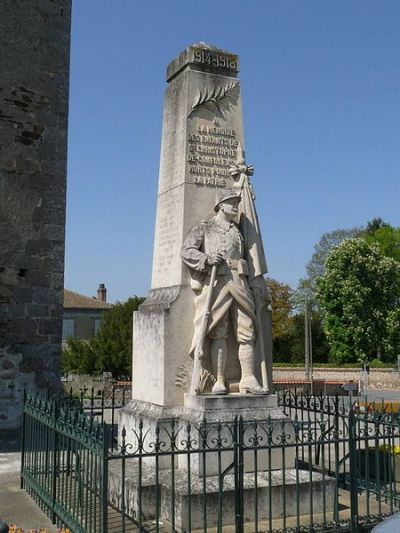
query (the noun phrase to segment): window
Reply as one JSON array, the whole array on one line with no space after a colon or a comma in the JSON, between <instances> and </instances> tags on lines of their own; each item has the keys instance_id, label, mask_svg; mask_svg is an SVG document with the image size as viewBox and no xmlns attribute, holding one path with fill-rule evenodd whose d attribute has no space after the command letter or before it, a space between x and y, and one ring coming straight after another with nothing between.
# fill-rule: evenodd
<instances>
[{"instance_id":1,"label":"window","mask_svg":"<svg viewBox=\"0 0 400 533\"><path fill-rule=\"evenodd\" d=\"M94 333L96 334L99 328L101 323L101 319L95 319L94 322Z\"/></svg>"},{"instance_id":2,"label":"window","mask_svg":"<svg viewBox=\"0 0 400 533\"><path fill-rule=\"evenodd\" d=\"M63 319L63 323L62 340L64 341L68 339L69 338L74 338L75 336L75 323L74 319Z\"/></svg>"}]
</instances>

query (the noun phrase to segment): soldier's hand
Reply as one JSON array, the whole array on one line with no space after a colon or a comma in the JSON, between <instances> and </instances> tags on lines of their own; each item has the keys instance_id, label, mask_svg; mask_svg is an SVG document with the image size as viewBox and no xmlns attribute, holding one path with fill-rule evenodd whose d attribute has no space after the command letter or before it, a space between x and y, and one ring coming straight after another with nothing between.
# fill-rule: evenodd
<instances>
[{"instance_id":1,"label":"soldier's hand","mask_svg":"<svg viewBox=\"0 0 400 533\"><path fill-rule=\"evenodd\" d=\"M208 254L207 259L207 263L212 266L213 265L217 265L221 263L224 259L223 254L219 252L214 253Z\"/></svg>"},{"instance_id":2,"label":"soldier's hand","mask_svg":"<svg viewBox=\"0 0 400 533\"><path fill-rule=\"evenodd\" d=\"M196 345L194 353L196 359L197 358L200 360L198 361L202 361L204 354L202 347L200 345Z\"/></svg>"}]
</instances>

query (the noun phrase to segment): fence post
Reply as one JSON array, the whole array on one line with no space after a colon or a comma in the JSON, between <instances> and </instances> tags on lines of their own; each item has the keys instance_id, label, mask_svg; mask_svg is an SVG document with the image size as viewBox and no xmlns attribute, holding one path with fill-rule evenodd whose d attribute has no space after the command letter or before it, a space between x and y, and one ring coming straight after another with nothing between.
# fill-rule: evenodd
<instances>
[{"instance_id":1,"label":"fence post","mask_svg":"<svg viewBox=\"0 0 400 533\"><path fill-rule=\"evenodd\" d=\"M350 484L350 497L351 519L351 533L357 533L358 529L358 487L357 483L358 475L357 452L356 420L352 404L350 405L348 421L349 425L349 462Z\"/></svg>"},{"instance_id":2,"label":"fence post","mask_svg":"<svg viewBox=\"0 0 400 533\"><path fill-rule=\"evenodd\" d=\"M21 461L20 484L20 489L24 489L24 484L23 475L25 463L25 456L26 438L25 434L26 428L26 414L25 410L26 394L26 389L24 389L23 394L23 402L22 417L21 450Z\"/></svg>"},{"instance_id":3,"label":"fence post","mask_svg":"<svg viewBox=\"0 0 400 533\"><path fill-rule=\"evenodd\" d=\"M244 529L244 518L243 495L243 472L244 468L243 451L243 434L244 428L243 419L241 416L239 419L235 419L234 435L235 435L234 450L235 483L235 512L236 516L235 523L236 527L235 529L236 533L243 533Z\"/></svg>"},{"instance_id":4,"label":"fence post","mask_svg":"<svg viewBox=\"0 0 400 533\"><path fill-rule=\"evenodd\" d=\"M340 448L339 443L340 433L339 422L340 424L339 411L339 398L337 392L334 398L334 429L333 433L334 443L334 457L335 473L334 477L336 481L335 490L335 495L334 510L333 519L335 522L339 522L339 489L338 482L339 476ZM344 419L343 417L342 423Z\"/></svg>"},{"instance_id":5,"label":"fence post","mask_svg":"<svg viewBox=\"0 0 400 533\"><path fill-rule=\"evenodd\" d=\"M53 424L50 425L50 429L52 432L53 444L52 479L52 498L51 519L53 524L57 523L56 522L56 516L55 509L57 489L58 462L58 442L57 423L58 415L59 411L57 402L58 401L54 400L54 415Z\"/></svg>"},{"instance_id":6,"label":"fence post","mask_svg":"<svg viewBox=\"0 0 400 533\"><path fill-rule=\"evenodd\" d=\"M108 436L106 430L106 425L103 421L102 427L103 426L102 436L103 436L102 463L102 471L101 488L100 486L101 494L102 516L102 533L108 533L108 441Z\"/></svg>"}]
</instances>

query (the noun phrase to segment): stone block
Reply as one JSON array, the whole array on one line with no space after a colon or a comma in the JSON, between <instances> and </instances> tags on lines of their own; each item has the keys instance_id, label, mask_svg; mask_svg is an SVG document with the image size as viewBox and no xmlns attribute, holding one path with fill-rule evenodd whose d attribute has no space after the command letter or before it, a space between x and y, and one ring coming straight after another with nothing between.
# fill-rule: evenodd
<instances>
[{"instance_id":1,"label":"stone block","mask_svg":"<svg viewBox=\"0 0 400 533\"><path fill-rule=\"evenodd\" d=\"M137 400L133 400L119 412L119 429L125 428L127 442L136 450L139 434L145 435L144 448L150 451L157 441L166 443L166 449L170 449L172 433L180 436L174 444L179 449L185 449L186 444L190 439L197 447L205 435L205 443L209 450L205 456L196 452L191 456L190 465L191 472L198 476L212 476L228 467L233 462L233 452L229 448L233 447L233 429L235 420L243 419L243 433L244 445L251 446L257 434L260 446L265 446L268 441L267 425L271 423L273 443L284 437L289 442L294 440L294 430L293 423L277 406L277 396L253 396L243 397L236 393L223 397L208 395L194 396L186 395L184 407L166 407ZM286 468L294 467L294 448L287 448L283 456L281 449L273 449L270 454L264 450L258 451L259 470L282 468L284 462ZM246 451L244 455L245 471L250 472L254 470L254 451ZM186 456L177 456L177 463L180 469L185 470L189 467ZM170 468L170 463L168 458L160 457L159 468ZM220 453L211 451L217 442L222 442L222 448L227 448ZM144 457L143 462L154 467L154 458Z\"/></svg>"},{"instance_id":2,"label":"stone block","mask_svg":"<svg viewBox=\"0 0 400 533\"><path fill-rule=\"evenodd\" d=\"M160 519L171 523L173 512L176 530L183 531L194 530L218 526L218 518L221 517L222 526L235 526L236 495L234 474L228 474L223 477L223 489L220 484L222 480L217 476L207 478L205 486L204 479L192 474L190 478L190 494L187 475L178 469L172 478L171 470L159 472L157 480L154 469L142 465L142 477L139 482L138 461L129 457L126 461L125 494L125 504L127 515L138 519L140 509L145 520L155 520L156 514L157 492L160 509ZM259 523L265 520L309 514L311 507L315 514L325 511L328 515L333 511L336 483L335 479L314 472L311 479L308 471L297 471L293 469L284 469L271 472L245 473L243 482L244 512L244 521L251 524L255 518L255 508L257 503ZM121 494L122 482L120 466L114 460L109 473L109 502L121 509ZM139 490L141 494L142 506L139 510ZM255 484L257 478L257 489Z\"/></svg>"},{"instance_id":3,"label":"stone block","mask_svg":"<svg viewBox=\"0 0 400 533\"><path fill-rule=\"evenodd\" d=\"M50 308L48 305L44 304L27 304L27 315L32 318L42 318L50 316ZM58 311L57 316L59 316L59 312Z\"/></svg>"},{"instance_id":4,"label":"stone block","mask_svg":"<svg viewBox=\"0 0 400 533\"><path fill-rule=\"evenodd\" d=\"M33 289L33 303L38 304L42 304L46 305L56 304L60 303L61 296L61 292L52 288L41 287L37 287Z\"/></svg>"},{"instance_id":5,"label":"stone block","mask_svg":"<svg viewBox=\"0 0 400 533\"><path fill-rule=\"evenodd\" d=\"M2 361L1 365L3 369L10 369L15 367L15 366L14 362L10 361L11 360L7 358Z\"/></svg>"},{"instance_id":6,"label":"stone block","mask_svg":"<svg viewBox=\"0 0 400 533\"><path fill-rule=\"evenodd\" d=\"M46 319L42 319L38 321L39 327L39 334L46 335L59 335L61 328L61 318L48 318Z\"/></svg>"}]
</instances>

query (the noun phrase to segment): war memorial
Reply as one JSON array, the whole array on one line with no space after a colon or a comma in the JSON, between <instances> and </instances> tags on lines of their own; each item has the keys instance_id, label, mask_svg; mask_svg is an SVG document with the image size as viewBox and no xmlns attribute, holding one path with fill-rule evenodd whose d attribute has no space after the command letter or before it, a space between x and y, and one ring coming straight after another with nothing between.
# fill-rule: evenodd
<instances>
[{"instance_id":1,"label":"war memorial","mask_svg":"<svg viewBox=\"0 0 400 533\"><path fill-rule=\"evenodd\" d=\"M162 484L161 499L162 518L174 522L178 530L203 527L202 511L205 500L208 508L207 526L217 526L222 490L224 501L224 520L231 524L235 523L235 476L232 470L234 452L228 448L234 438L230 425L240 418L241 424L258 424L262 434L263 421L269 421L274 438L284 433L289 440L293 434L293 423L278 406L272 380L272 350L271 305L264 278L267 266L255 201L254 168L246 162L242 114L238 56L202 43L187 47L168 67L164 111L151 288L150 293L133 317L133 399L120 413L119 426L124 428L124 443L135 447L139 433L143 438L143 448L152 443L171 441L171 421L183 449L199 440L206 423L206 442L226 443L226 451L176 457L176 475L180 490L171 511L170 459L161 459L156 468L153 456L145 457L143 463L146 473L146 516L151 517L158 484ZM282 515L281 486L286 484L289 491L286 497L295 501L294 489L301 487L306 502L310 491L306 475L296 478L293 450L288 450L283 462L280 452L260 450L254 466L254 452L243 453L243 470L247 476L243 499L252 509L256 498L260 504L260 519L264 519L271 513L274 518ZM126 505L133 515L138 514L136 473L133 474ZM120 479L116 473L111 475L111 496L120 501ZM333 485L325 478L324 489L332 501ZM249 444L254 436L253 431L243 431L243 438ZM322 499L315 494L315 510L321 509ZM296 514L289 502L285 507L285 514ZM274 471L273 479L266 480L266 470ZM225 485L221 488L220 477L226 471Z\"/></svg>"},{"instance_id":2,"label":"war memorial","mask_svg":"<svg viewBox=\"0 0 400 533\"><path fill-rule=\"evenodd\" d=\"M150 405L162 406L161 418L167 408L179 406L208 412L208 399L218 395L219 409L229 409L241 388L243 409L252 409L262 397L263 408L276 408L276 403L272 395L271 314L264 278L267 268L257 216L251 179L253 169L245 163L240 87L238 78L239 60L237 56L203 45L189 47L169 65L167 73L168 86L165 101L151 289L147 299L134 316L133 332L133 396L138 411Z\"/></svg>"}]
</instances>

